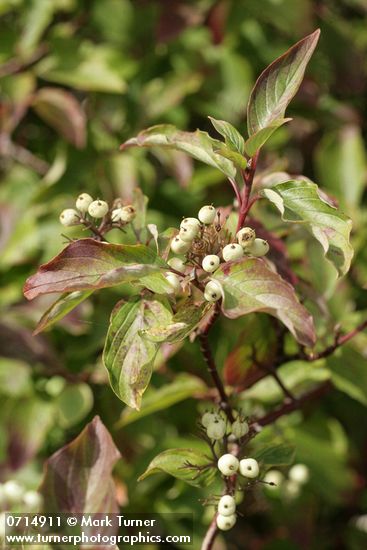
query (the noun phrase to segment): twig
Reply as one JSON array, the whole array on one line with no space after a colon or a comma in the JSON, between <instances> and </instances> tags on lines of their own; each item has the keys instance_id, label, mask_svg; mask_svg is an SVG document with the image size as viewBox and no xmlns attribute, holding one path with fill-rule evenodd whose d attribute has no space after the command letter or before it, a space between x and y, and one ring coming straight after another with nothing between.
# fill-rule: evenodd
<instances>
[{"instance_id":1,"label":"twig","mask_svg":"<svg viewBox=\"0 0 367 550\"><path fill-rule=\"evenodd\" d=\"M210 550L214 547L213 546L218 530L216 523L216 513L210 525L204 538L202 543L201 550Z\"/></svg>"},{"instance_id":2,"label":"twig","mask_svg":"<svg viewBox=\"0 0 367 550\"><path fill-rule=\"evenodd\" d=\"M348 333L344 335L337 335L333 344L327 347L320 352L313 354L309 354L301 357L309 361L315 361L327 357L332 354L333 354L335 350L349 341L361 332L367 327L367 320L364 321L354 329Z\"/></svg>"},{"instance_id":3,"label":"twig","mask_svg":"<svg viewBox=\"0 0 367 550\"><path fill-rule=\"evenodd\" d=\"M236 196L238 202L239 208L241 207L242 203L242 198L240 192L236 183L234 179L230 178L228 178L231 184Z\"/></svg>"},{"instance_id":4,"label":"twig","mask_svg":"<svg viewBox=\"0 0 367 550\"><path fill-rule=\"evenodd\" d=\"M256 171L257 162L259 153L257 152L249 161L247 167L243 172L244 185L243 192L242 203L240 209L237 228L237 231L240 230L243 225L246 218L248 212L252 205L250 202L250 198L254 176Z\"/></svg>"}]
</instances>

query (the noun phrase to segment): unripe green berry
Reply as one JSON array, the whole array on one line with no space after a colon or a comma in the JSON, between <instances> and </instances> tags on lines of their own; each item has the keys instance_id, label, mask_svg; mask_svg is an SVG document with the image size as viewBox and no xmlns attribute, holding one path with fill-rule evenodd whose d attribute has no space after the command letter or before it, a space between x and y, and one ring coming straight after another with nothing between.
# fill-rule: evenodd
<instances>
[{"instance_id":1,"label":"unripe green berry","mask_svg":"<svg viewBox=\"0 0 367 550\"><path fill-rule=\"evenodd\" d=\"M238 439L242 437L248 433L249 432L249 428L248 424L245 420L241 420L239 417L232 423L231 430L232 434Z\"/></svg>"},{"instance_id":2,"label":"unripe green berry","mask_svg":"<svg viewBox=\"0 0 367 550\"><path fill-rule=\"evenodd\" d=\"M197 235L199 231L199 227L196 225L190 225L188 224L180 229L179 236L183 241L191 243Z\"/></svg>"},{"instance_id":3,"label":"unripe green berry","mask_svg":"<svg viewBox=\"0 0 367 550\"><path fill-rule=\"evenodd\" d=\"M225 262L237 260L243 256L243 249L241 245L236 243L232 243L225 246L222 251L222 255Z\"/></svg>"},{"instance_id":4,"label":"unripe green berry","mask_svg":"<svg viewBox=\"0 0 367 550\"><path fill-rule=\"evenodd\" d=\"M238 231L236 236L239 244L244 248L246 248L250 245L252 244L256 237L256 233L255 230L249 227L244 227Z\"/></svg>"},{"instance_id":5,"label":"unripe green berry","mask_svg":"<svg viewBox=\"0 0 367 550\"><path fill-rule=\"evenodd\" d=\"M219 418L220 417L215 417L217 418L207 427L207 434L209 438L214 440L218 440L223 438L226 432L226 422Z\"/></svg>"},{"instance_id":6,"label":"unripe green berry","mask_svg":"<svg viewBox=\"0 0 367 550\"><path fill-rule=\"evenodd\" d=\"M249 458L245 459L242 459L239 464L239 469L242 476L249 478L256 478L259 474L259 467L258 463L255 459Z\"/></svg>"},{"instance_id":7,"label":"unripe green berry","mask_svg":"<svg viewBox=\"0 0 367 550\"><path fill-rule=\"evenodd\" d=\"M76 225L80 224L80 216L79 216L77 211L73 209L69 208L62 211L59 217L59 219L62 225L67 227Z\"/></svg>"},{"instance_id":8,"label":"unripe green berry","mask_svg":"<svg viewBox=\"0 0 367 550\"><path fill-rule=\"evenodd\" d=\"M107 202L98 199L94 201L89 205L88 209L88 213L94 218L103 218L107 213L109 209Z\"/></svg>"},{"instance_id":9,"label":"unripe green berry","mask_svg":"<svg viewBox=\"0 0 367 550\"><path fill-rule=\"evenodd\" d=\"M233 496L229 495L223 495L219 501L217 511L218 509L218 513L224 516L230 516L235 513L236 509L236 504L235 499Z\"/></svg>"},{"instance_id":10,"label":"unripe green berry","mask_svg":"<svg viewBox=\"0 0 367 550\"><path fill-rule=\"evenodd\" d=\"M220 258L216 255L212 254L213 255L209 255L205 256L202 262L202 266L205 272L211 273L215 271L219 266L220 262Z\"/></svg>"},{"instance_id":11,"label":"unripe green berry","mask_svg":"<svg viewBox=\"0 0 367 550\"><path fill-rule=\"evenodd\" d=\"M199 210L198 217L200 221L204 224L210 224L214 222L216 215L216 209L211 205L206 205Z\"/></svg>"},{"instance_id":12,"label":"unripe green berry","mask_svg":"<svg viewBox=\"0 0 367 550\"><path fill-rule=\"evenodd\" d=\"M115 208L111 213L111 221L117 223L115 222L119 222L121 219L121 215L122 209L120 208Z\"/></svg>"},{"instance_id":13,"label":"unripe green berry","mask_svg":"<svg viewBox=\"0 0 367 550\"><path fill-rule=\"evenodd\" d=\"M121 221L128 223L132 221L136 216L136 212L135 208L131 205L129 205L121 208L121 212L120 217Z\"/></svg>"},{"instance_id":14,"label":"unripe green berry","mask_svg":"<svg viewBox=\"0 0 367 550\"><path fill-rule=\"evenodd\" d=\"M93 198L87 193L83 193L78 196L78 197L76 201L76 207L79 211L83 213L83 214L87 212L90 204L93 202Z\"/></svg>"},{"instance_id":15,"label":"unripe green berry","mask_svg":"<svg viewBox=\"0 0 367 550\"><path fill-rule=\"evenodd\" d=\"M217 417L218 416L214 413L208 411L204 413L201 419L201 424L206 428L212 423L214 422Z\"/></svg>"},{"instance_id":16,"label":"unripe green berry","mask_svg":"<svg viewBox=\"0 0 367 550\"><path fill-rule=\"evenodd\" d=\"M256 257L260 257L263 256L267 254L269 250L269 245L267 241L263 239L257 238L256 238L250 246L246 248L246 253Z\"/></svg>"},{"instance_id":17,"label":"unripe green berry","mask_svg":"<svg viewBox=\"0 0 367 550\"><path fill-rule=\"evenodd\" d=\"M167 281L168 281L172 288L172 292L176 293L180 292L181 288L180 280L178 276L176 274L172 273L167 273L165 277Z\"/></svg>"},{"instance_id":18,"label":"unripe green berry","mask_svg":"<svg viewBox=\"0 0 367 550\"><path fill-rule=\"evenodd\" d=\"M222 296L222 290L221 286L218 282L214 281L210 281L206 284L204 292L204 297L207 301L211 302L215 302L219 300Z\"/></svg>"},{"instance_id":19,"label":"unripe green berry","mask_svg":"<svg viewBox=\"0 0 367 550\"><path fill-rule=\"evenodd\" d=\"M309 479L309 470L307 466L303 464L297 464L293 466L292 466L288 473L288 475L289 479L297 483L302 484L306 484Z\"/></svg>"},{"instance_id":20,"label":"unripe green berry","mask_svg":"<svg viewBox=\"0 0 367 550\"><path fill-rule=\"evenodd\" d=\"M187 226L192 225L199 227L200 227L200 221L196 218L190 217L188 217L183 219L180 225L181 230L182 228Z\"/></svg>"},{"instance_id":21,"label":"unripe green berry","mask_svg":"<svg viewBox=\"0 0 367 550\"><path fill-rule=\"evenodd\" d=\"M233 455L229 453L222 455L219 459L217 464L218 468L223 475L226 476L230 476L234 474L238 471L239 465L239 460Z\"/></svg>"},{"instance_id":22,"label":"unripe green berry","mask_svg":"<svg viewBox=\"0 0 367 550\"><path fill-rule=\"evenodd\" d=\"M291 480L286 480L283 485L283 493L286 498L291 500L296 498L299 496L301 489L301 485L295 481Z\"/></svg>"},{"instance_id":23,"label":"unripe green berry","mask_svg":"<svg viewBox=\"0 0 367 550\"><path fill-rule=\"evenodd\" d=\"M237 519L235 514L233 514L229 516L225 516L221 514L218 514L216 518L216 523L219 530L225 531L230 530L235 524Z\"/></svg>"},{"instance_id":24,"label":"unripe green berry","mask_svg":"<svg viewBox=\"0 0 367 550\"><path fill-rule=\"evenodd\" d=\"M172 257L174 258L169 259L167 263L171 268L181 272L184 272L186 266L184 262L181 258L176 257Z\"/></svg>"},{"instance_id":25,"label":"unripe green berry","mask_svg":"<svg viewBox=\"0 0 367 550\"><path fill-rule=\"evenodd\" d=\"M177 237L174 237L171 243L171 248L172 252L179 254L185 254L190 248L190 243L183 241L179 236L175 236Z\"/></svg>"}]
</instances>

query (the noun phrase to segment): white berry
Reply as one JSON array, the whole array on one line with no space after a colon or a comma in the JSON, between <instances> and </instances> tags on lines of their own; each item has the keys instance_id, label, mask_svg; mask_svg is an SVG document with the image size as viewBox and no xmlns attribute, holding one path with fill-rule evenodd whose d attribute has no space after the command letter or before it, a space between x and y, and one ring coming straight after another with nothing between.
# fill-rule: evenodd
<instances>
[{"instance_id":1,"label":"white berry","mask_svg":"<svg viewBox=\"0 0 367 550\"><path fill-rule=\"evenodd\" d=\"M134 219L136 215L136 211L134 207L132 205L128 205L121 208L120 219L124 222L130 222Z\"/></svg>"},{"instance_id":2,"label":"white berry","mask_svg":"<svg viewBox=\"0 0 367 550\"><path fill-rule=\"evenodd\" d=\"M109 208L107 202L98 199L94 201L89 205L88 209L88 213L94 218L103 218L107 213Z\"/></svg>"},{"instance_id":3,"label":"white berry","mask_svg":"<svg viewBox=\"0 0 367 550\"><path fill-rule=\"evenodd\" d=\"M218 513L224 516L230 516L235 513L236 507L236 502L234 497L230 495L223 495L219 501L217 511L218 509Z\"/></svg>"},{"instance_id":4,"label":"white berry","mask_svg":"<svg viewBox=\"0 0 367 550\"><path fill-rule=\"evenodd\" d=\"M243 249L241 245L236 243L232 243L225 246L222 251L222 255L225 262L237 260L243 256Z\"/></svg>"},{"instance_id":5,"label":"white berry","mask_svg":"<svg viewBox=\"0 0 367 550\"><path fill-rule=\"evenodd\" d=\"M181 288L180 280L178 276L176 274L172 273L168 273L165 277L168 282L172 288L172 292L176 293L180 292Z\"/></svg>"},{"instance_id":6,"label":"white berry","mask_svg":"<svg viewBox=\"0 0 367 550\"><path fill-rule=\"evenodd\" d=\"M208 428L209 425L214 422L214 421L217 417L218 416L214 413L208 411L204 413L201 419L201 424L206 428Z\"/></svg>"},{"instance_id":7,"label":"white berry","mask_svg":"<svg viewBox=\"0 0 367 550\"><path fill-rule=\"evenodd\" d=\"M22 500L26 507L32 510L39 510L42 504L42 497L38 492L29 490L23 496Z\"/></svg>"},{"instance_id":8,"label":"white berry","mask_svg":"<svg viewBox=\"0 0 367 550\"><path fill-rule=\"evenodd\" d=\"M221 419L220 417L216 417L213 421L207 428L207 434L209 438L214 440L218 440L223 438L226 432L226 422Z\"/></svg>"},{"instance_id":9,"label":"white berry","mask_svg":"<svg viewBox=\"0 0 367 550\"><path fill-rule=\"evenodd\" d=\"M121 208L117 208L113 210L112 209L111 216L111 221L114 222L119 222L121 219L121 214L122 210Z\"/></svg>"},{"instance_id":10,"label":"white berry","mask_svg":"<svg viewBox=\"0 0 367 550\"><path fill-rule=\"evenodd\" d=\"M263 239L257 238L256 238L250 246L246 248L246 253L248 253L252 255L252 256L259 257L263 256L267 254L269 250L269 245L267 241Z\"/></svg>"},{"instance_id":11,"label":"white berry","mask_svg":"<svg viewBox=\"0 0 367 550\"><path fill-rule=\"evenodd\" d=\"M186 242L190 242L191 243L197 235L199 231L199 227L195 225L186 225L180 229L179 236L180 238Z\"/></svg>"},{"instance_id":12,"label":"white berry","mask_svg":"<svg viewBox=\"0 0 367 550\"><path fill-rule=\"evenodd\" d=\"M79 211L83 213L83 214L87 212L88 210L89 205L93 202L93 198L87 193L83 193L78 196L78 197L76 201L76 207Z\"/></svg>"},{"instance_id":13,"label":"white berry","mask_svg":"<svg viewBox=\"0 0 367 550\"><path fill-rule=\"evenodd\" d=\"M10 480L3 484L3 491L4 497L8 500L12 502L16 502L20 500L23 495L24 491L24 490L21 484L14 480Z\"/></svg>"},{"instance_id":14,"label":"white berry","mask_svg":"<svg viewBox=\"0 0 367 550\"><path fill-rule=\"evenodd\" d=\"M214 281L209 281L206 285L205 287L204 294L205 299L210 302L215 302L219 300L222 296L222 290L221 286L218 282Z\"/></svg>"},{"instance_id":15,"label":"white berry","mask_svg":"<svg viewBox=\"0 0 367 550\"><path fill-rule=\"evenodd\" d=\"M184 218L181 223L180 226L181 230L184 227L192 225L195 226L200 227L200 222L197 218L189 217L188 218Z\"/></svg>"},{"instance_id":16,"label":"white berry","mask_svg":"<svg viewBox=\"0 0 367 550\"><path fill-rule=\"evenodd\" d=\"M290 480L300 484L304 484L308 482L309 476L309 470L307 466L303 464L296 464L290 469L288 475Z\"/></svg>"},{"instance_id":17,"label":"white berry","mask_svg":"<svg viewBox=\"0 0 367 550\"><path fill-rule=\"evenodd\" d=\"M213 254L214 255L209 255L205 256L202 262L202 266L205 272L211 273L215 271L218 267L220 263L220 259L218 256Z\"/></svg>"},{"instance_id":18,"label":"white berry","mask_svg":"<svg viewBox=\"0 0 367 550\"><path fill-rule=\"evenodd\" d=\"M222 474L226 476L230 476L234 474L238 471L239 465L239 460L233 455L229 453L228 453L221 456L218 461L218 468L221 472Z\"/></svg>"},{"instance_id":19,"label":"white berry","mask_svg":"<svg viewBox=\"0 0 367 550\"><path fill-rule=\"evenodd\" d=\"M177 271L183 272L184 271L186 267L184 262L181 258L175 257L174 257L167 261L169 266Z\"/></svg>"},{"instance_id":20,"label":"white berry","mask_svg":"<svg viewBox=\"0 0 367 550\"><path fill-rule=\"evenodd\" d=\"M256 237L256 233L255 230L249 227L244 227L238 231L236 236L239 244L244 248L246 248L250 245L252 244Z\"/></svg>"},{"instance_id":21,"label":"white berry","mask_svg":"<svg viewBox=\"0 0 367 550\"><path fill-rule=\"evenodd\" d=\"M229 530L235 525L236 521L236 516L237 515L233 514L229 516L225 516L221 514L218 514L216 518L216 522L217 526L220 530L225 531Z\"/></svg>"},{"instance_id":22,"label":"white berry","mask_svg":"<svg viewBox=\"0 0 367 550\"><path fill-rule=\"evenodd\" d=\"M249 429L248 423L244 420L239 419L238 417L233 423L231 427L231 431L234 436L238 439L242 437L248 433Z\"/></svg>"},{"instance_id":23,"label":"white berry","mask_svg":"<svg viewBox=\"0 0 367 550\"><path fill-rule=\"evenodd\" d=\"M69 208L62 211L59 217L61 224L67 227L70 226L78 225L80 222L80 218L76 210Z\"/></svg>"},{"instance_id":24,"label":"white berry","mask_svg":"<svg viewBox=\"0 0 367 550\"><path fill-rule=\"evenodd\" d=\"M276 470L270 470L265 474L264 479L264 481L269 485L265 486L271 490L272 490L276 489L280 487L284 480L284 476L283 475L280 471Z\"/></svg>"},{"instance_id":25,"label":"white berry","mask_svg":"<svg viewBox=\"0 0 367 550\"><path fill-rule=\"evenodd\" d=\"M190 248L190 243L184 241L178 236L177 236L172 240L171 244L171 248L172 252L179 254L185 254Z\"/></svg>"},{"instance_id":26,"label":"white berry","mask_svg":"<svg viewBox=\"0 0 367 550\"><path fill-rule=\"evenodd\" d=\"M259 474L259 467L258 463L255 459L249 458L245 459L242 459L239 464L239 469L242 476L249 478L256 478Z\"/></svg>"},{"instance_id":27,"label":"white berry","mask_svg":"<svg viewBox=\"0 0 367 550\"><path fill-rule=\"evenodd\" d=\"M198 216L199 220L204 224L210 224L214 222L216 215L216 210L212 205L208 205L203 207L199 210Z\"/></svg>"}]
</instances>

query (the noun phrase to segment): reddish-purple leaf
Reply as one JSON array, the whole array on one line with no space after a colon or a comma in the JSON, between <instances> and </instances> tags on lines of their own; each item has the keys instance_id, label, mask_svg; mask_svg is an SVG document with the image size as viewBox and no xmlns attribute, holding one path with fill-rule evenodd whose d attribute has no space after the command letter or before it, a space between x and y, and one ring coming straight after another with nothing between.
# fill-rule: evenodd
<instances>
[{"instance_id":1,"label":"reddish-purple leaf","mask_svg":"<svg viewBox=\"0 0 367 550\"><path fill-rule=\"evenodd\" d=\"M24 292L27 299L32 299L42 294L57 292L69 292L77 290L84 290L111 287L122 283L136 280L145 277L144 281L147 287L155 292L155 286L160 285L161 281L154 280L152 285L149 285L148 275L157 274L167 267L164 261L160 259L154 251L143 245L119 245L100 242L93 239L81 239L70 244L57 256L49 262L41 266L36 273L26 280Z\"/></svg>"},{"instance_id":2,"label":"reddish-purple leaf","mask_svg":"<svg viewBox=\"0 0 367 550\"><path fill-rule=\"evenodd\" d=\"M69 142L79 148L84 148L86 140L86 119L85 114L81 106L72 94L59 88L45 87L37 91L32 102L32 106L39 116Z\"/></svg>"},{"instance_id":3,"label":"reddish-purple leaf","mask_svg":"<svg viewBox=\"0 0 367 550\"><path fill-rule=\"evenodd\" d=\"M315 342L315 331L312 317L299 301L292 286L277 273L273 271L263 259L249 257L237 261L223 264L214 274L213 279L221 283L224 292L223 313L230 318L234 318L254 312L263 312L268 313L279 319L290 331L301 344L308 346L313 346Z\"/></svg>"},{"instance_id":4,"label":"reddish-purple leaf","mask_svg":"<svg viewBox=\"0 0 367 550\"><path fill-rule=\"evenodd\" d=\"M44 508L47 512L68 513L115 513L119 510L116 498L116 489L111 473L116 462L120 458L120 454L106 428L97 415L84 429L77 438L52 455L46 463L45 475L40 490L44 498Z\"/></svg>"}]
</instances>

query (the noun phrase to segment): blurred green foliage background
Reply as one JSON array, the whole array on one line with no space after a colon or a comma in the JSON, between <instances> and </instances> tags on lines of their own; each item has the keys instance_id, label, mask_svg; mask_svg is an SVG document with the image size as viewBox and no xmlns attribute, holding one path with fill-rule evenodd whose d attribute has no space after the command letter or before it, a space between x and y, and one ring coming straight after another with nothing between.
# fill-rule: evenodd
<instances>
[{"instance_id":1,"label":"blurred green foliage background","mask_svg":"<svg viewBox=\"0 0 367 550\"><path fill-rule=\"evenodd\" d=\"M195 436L197 414L206 406L186 397L201 394L200 378L208 379L196 344L186 344L171 359L162 353L145 402L153 404L147 415L126 412L111 390L100 357L112 307L122 294L120 288L103 291L82 304L49 333L35 337L31 333L41 314L52 301L48 296L27 304L22 296L22 284L38 265L58 253L66 241L58 221L59 211L72 205L81 190L108 200L118 196L129 198L138 185L150 199L148 219L162 230L196 211L202 203L231 204L234 198L222 174L177 152L133 150L119 153L119 144L147 126L167 121L187 130L211 130L207 115L230 121L245 133L245 108L252 86L262 70L296 41L319 26L322 36L298 95L287 113L294 121L276 132L261 154L259 179L274 170L307 175L329 193L352 219L355 256L351 273L336 286L332 270L312 243L289 238L287 242L295 270L318 315L319 335L326 344L336 323L350 331L367 313L366 283L367 267L366 155L367 75L367 0L89 0L0 0L0 61L1 65L0 188L0 473L3 480L18 478L29 488L37 488L45 459L76 435L94 414L101 414L123 456L116 470L121 504L129 511L194 511L197 541L201 538L211 517L197 500L203 493L162 475L137 484L136 480L153 456L169 447L202 446ZM261 433L260 440L286 439L297 444L297 460L310 466L310 482L295 500L259 490L257 497L245 495L241 509L245 517L217 548L243 548L237 541L244 540L249 550L343 549L358 550L367 547L367 535L356 518L367 513L366 473L367 469L367 334L362 334L334 360L336 391L302 413L296 413ZM214 335L218 364L223 364L248 320L235 324L223 320ZM243 406L260 412L282 399L272 384L260 383L243 395ZM295 376L292 365L284 368L283 375L293 389L300 389L330 375L318 363ZM275 212L269 209L262 222L276 229ZM186 372L188 377L170 390L174 373ZM67 237L80 236L80 230L72 229ZM164 386L167 394L154 393ZM257 205L256 215L265 216Z\"/></svg>"}]
</instances>

